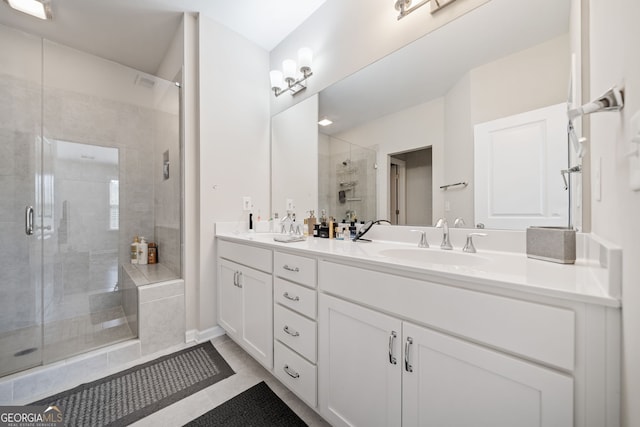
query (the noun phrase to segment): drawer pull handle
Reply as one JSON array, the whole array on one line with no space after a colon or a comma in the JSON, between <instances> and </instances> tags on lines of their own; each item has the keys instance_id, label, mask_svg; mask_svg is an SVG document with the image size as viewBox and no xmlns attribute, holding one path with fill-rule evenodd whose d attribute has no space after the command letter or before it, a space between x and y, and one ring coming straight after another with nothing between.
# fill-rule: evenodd
<instances>
[{"instance_id":1,"label":"drawer pull handle","mask_svg":"<svg viewBox=\"0 0 640 427\"><path fill-rule=\"evenodd\" d=\"M300 333L292 329L289 329L288 325L285 325L283 329L285 333L286 333L291 336L296 337L300 336Z\"/></svg>"},{"instance_id":2,"label":"drawer pull handle","mask_svg":"<svg viewBox=\"0 0 640 427\"><path fill-rule=\"evenodd\" d=\"M297 267L290 267L289 265L285 264L282 268L288 271L294 272L298 272L301 270Z\"/></svg>"},{"instance_id":3,"label":"drawer pull handle","mask_svg":"<svg viewBox=\"0 0 640 427\"><path fill-rule=\"evenodd\" d=\"M413 372L413 367L410 363L409 359L411 358L409 357L411 346L413 343L413 339L410 337L408 337L405 344L405 370L408 372Z\"/></svg>"},{"instance_id":4,"label":"drawer pull handle","mask_svg":"<svg viewBox=\"0 0 640 427\"><path fill-rule=\"evenodd\" d=\"M288 365L284 365L283 369L285 373L286 373L291 377L295 379L299 378L300 377L299 373L296 372L290 369Z\"/></svg>"},{"instance_id":5,"label":"drawer pull handle","mask_svg":"<svg viewBox=\"0 0 640 427\"><path fill-rule=\"evenodd\" d=\"M297 296L292 296L287 292L286 291L283 295L283 297L287 299L292 301L296 301L296 302L300 300L301 299Z\"/></svg>"},{"instance_id":6,"label":"drawer pull handle","mask_svg":"<svg viewBox=\"0 0 640 427\"><path fill-rule=\"evenodd\" d=\"M397 333L395 331L391 331L391 333L389 337L389 363L395 365L397 364L397 360L393 353L393 349L396 337L397 337Z\"/></svg>"}]
</instances>

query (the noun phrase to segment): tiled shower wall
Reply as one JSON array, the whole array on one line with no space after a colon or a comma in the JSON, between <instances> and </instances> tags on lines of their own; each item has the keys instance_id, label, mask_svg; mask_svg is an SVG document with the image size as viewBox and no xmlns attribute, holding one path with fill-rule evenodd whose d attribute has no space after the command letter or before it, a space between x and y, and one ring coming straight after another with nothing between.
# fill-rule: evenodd
<instances>
[{"instance_id":1,"label":"tiled shower wall","mask_svg":"<svg viewBox=\"0 0 640 427\"><path fill-rule=\"evenodd\" d=\"M24 231L24 210L35 194L35 176L40 130L38 118L42 117L46 157L48 142L58 140L119 149L120 228L114 235L95 226L91 217L83 220L71 210L71 219L75 240L64 243L78 257L64 255L66 268L111 255L119 257L119 263L129 262L129 245L134 235L141 235L159 244L160 261L180 275L180 167L178 115L48 85L45 66L44 92L40 84L5 74L0 74L0 142L0 196L4 202L0 206L0 257L2 264L0 279L3 294L12 296L0 299L0 333L16 330L40 322L40 273L39 244L26 237ZM75 165L60 166L60 171L50 170L51 166L45 166L45 174L53 174L59 185L68 184L99 212L107 207L96 202L96 187L89 184L91 174L99 172L97 167L89 168L86 182L80 182L72 175ZM58 234L59 226L45 239L45 277L55 277L56 265L63 254ZM164 181L162 171L162 153L168 149L171 154L171 178ZM45 286L45 306L57 303L47 297L55 296L56 291ZM61 205L56 202L56 211L52 221L57 227L61 214ZM90 275L77 274L83 281L91 281ZM33 260L24 260L29 255Z\"/></svg>"},{"instance_id":2,"label":"tiled shower wall","mask_svg":"<svg viewBox=\"0 0 640 427\"><path fill-rule=\"evenodd\" d=\"M354 211L358 221L376 220L376 152L320 133L319 145L319 209L327 209L327 216L333 216L339 221L345 219L347 211ZM340 202L339 191L345 191L344 201Z\"/></svg>"}]
</instances>

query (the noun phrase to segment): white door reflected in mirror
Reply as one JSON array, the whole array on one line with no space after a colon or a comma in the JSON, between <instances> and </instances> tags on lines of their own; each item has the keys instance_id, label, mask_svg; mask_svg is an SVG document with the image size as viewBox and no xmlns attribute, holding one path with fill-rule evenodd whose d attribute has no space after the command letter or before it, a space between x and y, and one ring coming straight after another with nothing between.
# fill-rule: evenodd
<instances>
[{"instance_id":1,"label":"white door reflected in mirror","mask_svg":"<svg viewBox=\"0 0 640 427\"><path fill-rule=\"evenodd\" d=\"M475 220L489 228L512 229L523 229L531 225L546 226L568 226L568 196L562 180L561 171L566 168L568 154L566 104L559 104L479 124L474 127L475 143L474 149L475 191Z\"/></svg>"}]
</instances>

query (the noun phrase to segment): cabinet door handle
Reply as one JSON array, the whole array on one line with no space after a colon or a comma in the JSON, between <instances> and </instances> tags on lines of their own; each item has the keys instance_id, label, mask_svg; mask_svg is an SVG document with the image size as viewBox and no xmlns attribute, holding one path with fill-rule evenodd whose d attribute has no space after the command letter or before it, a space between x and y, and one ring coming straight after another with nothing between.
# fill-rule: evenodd
<instances>
[{"instance_id":1,"label":"cabinet door handle","mask_svg":"<svg viewBox=\"0 0 640 427\"><path fill-rule=\"evenodd\" d=\"M298 272L301 270L297 267L290 267L289 265L285 264L282 268L288 271L294 272Z\"/></svg>"},{"instance_id":2,"label":"cabinet door handle","mask_svg":"<svg viewBox=\"0 0 640 427\"><path fill-rule=\"evenodd\" d=\"M410 358L409 356L412 343L413 345L413 340L411 337L407 337L407 339L405 345L405 361L404 359L405 365L405 370L408 372L413 372L413 367L410 363Z\"/></svg>"},{"instance_id":3,"label":"cabinet door handle","mask_svg":"<svg viewBox=\"0 0 640 427\"><path fill-rule=\"evenodd\" d=\"M395 331L391 331L391 333L389 337L389 363L395 365L397 364L397 360L393 353L393 349L396 337L397 337L397 333Z\"/></svg>"},{"instance_id":4,"label":"cabinet door handle","mask_svg":"<svg viewBox=\"0 0 640 427\"><path fill-rule=\"evenodd\" d=\"M291 377L295 379L299 378L301 376L297 372L291 369L290 369L288 365L284 365L283 369L285 373L286 373Z\"/></svg>"},{"instance_id":5,"label":"cabinet door handle","mask_svg":"<svg viewBox=\"0 0 640 427\"><path fill-rule=\"evenodd\" d=\"M292 301L296 301L296 302L300 300L301 299L297 296L292 296L287 292L286 291L283 295L283 297L287 299Z\"/></svg>"},{"instance_id":6,"label":"cabinet door handle","mask_svg":"<svg viewBox=\"0 0 640 427\"><path fill-rule=\"evenodd\" d=\"M236 286L238 285L238 271L236 271L234 272L233 285Z\"/></svg>"},{"instance_id":7,"label":"cabinet door handle","mask_svg":"<svg viewBox=\"0 0 640 427\"><path fill-rule=\"evenodd\" d=\"M242 284L241 282L242 276L242 272L238 271L236 273L236 278L234 282L234 285L239 288L242 288Z\"/></svg>"},{"instance_id":8,"label":"cabinet door handle","mask_svg":"<svg viewBox=\"0 0 640 427\"><path fill-rule=\"evenodd\" d=\"M296 337L300 336L300 333L292 329L289 329L288 325L285 325L283 329L285 333L286 333L291 336Z\"/></svg>"}]
</instances>

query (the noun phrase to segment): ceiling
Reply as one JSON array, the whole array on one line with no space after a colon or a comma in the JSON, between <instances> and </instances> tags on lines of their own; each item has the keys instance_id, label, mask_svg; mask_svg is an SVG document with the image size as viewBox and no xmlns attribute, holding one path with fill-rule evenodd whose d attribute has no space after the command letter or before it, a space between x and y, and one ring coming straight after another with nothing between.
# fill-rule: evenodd
<instances>
[{"instance_id":1,"label":"ceiling","mask_svg":"<svg viewBox=\"0 0 640 427\"><path fill-rule=\"evenodd\" d=\"M43 21L13 10L4 2L0 1L0 24L4 24L131 67L151 74L155 74L180 24L181 14L185 12L200 12L237 32L269 52L314 12L325 0L136 0L51 0L54 18L50 21Z\"/></svg>"}]
</instances>

